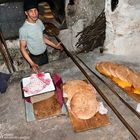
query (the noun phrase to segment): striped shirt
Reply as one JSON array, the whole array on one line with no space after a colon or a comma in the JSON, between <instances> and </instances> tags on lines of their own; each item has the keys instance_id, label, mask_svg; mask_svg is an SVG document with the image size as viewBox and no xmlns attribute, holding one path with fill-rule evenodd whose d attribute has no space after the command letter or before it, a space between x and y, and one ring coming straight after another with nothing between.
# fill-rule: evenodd
<instances>
[{"instance_id":1,"label":"striped shirt","mask_svg":"<svg viewBox=\"0 0 140 140\"><path fill-rule=\"evenodd\" d=\"M25 21L21 28L19 30L19 40L25 40L27 44L27 47L30 53L34 55L38 55L43 53L44 52L45 52L47 46L46 45L43 38L43 31L45 28L41 20L39 19L35 22L37 23L30 23L27 21Z\"/></svg>"}]
</instances>

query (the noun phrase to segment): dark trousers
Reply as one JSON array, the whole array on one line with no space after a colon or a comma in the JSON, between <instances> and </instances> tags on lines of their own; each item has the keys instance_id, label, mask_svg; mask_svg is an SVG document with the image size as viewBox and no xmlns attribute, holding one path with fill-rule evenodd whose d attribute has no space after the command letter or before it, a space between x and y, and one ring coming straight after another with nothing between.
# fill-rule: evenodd
<instances>
[{"instance_id":1,"label":"dark trousers","mask_svg":"<svg viewBox=\"0 0 140 140\"><path fill-rule=\"evenodd\" d=\"M42 54L38 55L34 55L30 53L29 54L29 55L33 62L34 62L40 66L41 66L48 63L48 55L47 50Z\"/></svg>"}]
</instances>

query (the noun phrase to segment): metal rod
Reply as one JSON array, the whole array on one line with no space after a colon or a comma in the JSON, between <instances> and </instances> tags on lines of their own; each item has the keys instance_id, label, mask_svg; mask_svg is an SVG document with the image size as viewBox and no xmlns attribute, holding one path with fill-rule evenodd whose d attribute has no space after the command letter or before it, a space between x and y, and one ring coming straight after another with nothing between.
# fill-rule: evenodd
<instances>
[{"instance_id":1,"label":"metal rod","mask_svg":"<svg viewBox=\"0 0 140 140\"><path fill-rule=\"evenodd\" d=\"M102 78L99 77L101 76L99 76L85 64L82 60L83 59L81 59L76 55L75 55L77 59L81 62L82 62L83 65L92 73L104 83L116 96L129 108L140 120L140 114L133 108L123 99L122 99L120 95L119 97L119 95L113 88L112 89L110 85L105 82Z\"/></svg>"},{"instance_id":2,"label":"metal rod","mask_svg":"<svg viewBox=\"0 0 140 140\"><path fill-rule=\"evenodd\" d=\"M75 59L73 56L66 48L63 44L64 43L61 43L61 44L64 49L64 50L66 53L78 67L88 80L95 88L98 92L108 105L113 111L116 115L121 121L124 125L134 137L136 140L140 140L140 137L134 130L127 122L123 117L116 109L106 97L95 83L89 76L86 72ZM54 36L58 42L61 42L61 41L58 37Z\"/></svg>"}]
</instances>

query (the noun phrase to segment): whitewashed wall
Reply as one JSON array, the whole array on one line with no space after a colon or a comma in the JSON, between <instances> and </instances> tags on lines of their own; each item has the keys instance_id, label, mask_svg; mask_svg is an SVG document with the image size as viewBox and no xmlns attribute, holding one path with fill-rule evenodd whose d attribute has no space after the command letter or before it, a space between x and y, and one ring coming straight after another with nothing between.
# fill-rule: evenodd
<instances>
[{"instance_id":1,"label":"whitewashed wall","mask_svg":"<svg viewBox=\"0 0 140 140\"><path fill-rule=\"evenodd\" d=\"M107 20L106 25L106 38L104 46L107 51L104 52L117 55L123 55L131 57L131 58L140 59L140 0L119 0L118 6L114 12L111 11L111 0L106 0L105 4L105 8L106 20Z\"/></svg>"}]
</instances>

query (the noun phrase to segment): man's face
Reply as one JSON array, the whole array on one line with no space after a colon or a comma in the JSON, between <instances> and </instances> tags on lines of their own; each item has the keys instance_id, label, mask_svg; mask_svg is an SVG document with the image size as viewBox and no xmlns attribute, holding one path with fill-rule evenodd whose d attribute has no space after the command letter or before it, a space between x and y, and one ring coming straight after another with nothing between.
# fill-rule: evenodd
<instances>
[{"instance_id":1,"label":"man's face","mask_svg":"<svg viewBox=\"0 0 140 140\"><path fill-rule=\"evenodd\" d=\"M36 22L37 18L38 20L38 10L35 8L33 8L27 11L25 11L26 16L27 14L27 19L28 21L33 23Z\"/></svg>"}]
</instances>

